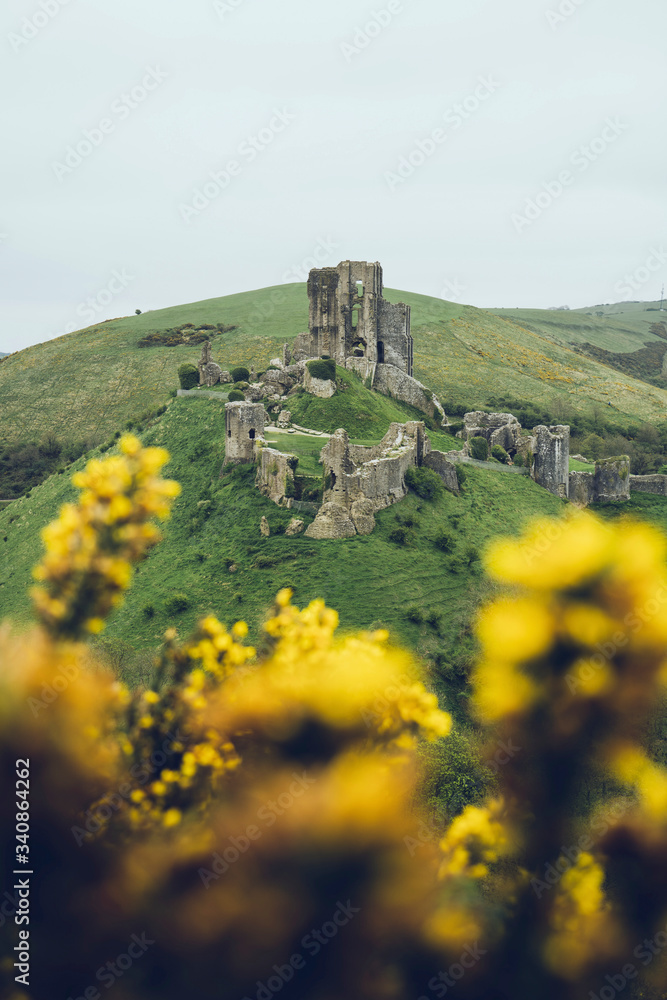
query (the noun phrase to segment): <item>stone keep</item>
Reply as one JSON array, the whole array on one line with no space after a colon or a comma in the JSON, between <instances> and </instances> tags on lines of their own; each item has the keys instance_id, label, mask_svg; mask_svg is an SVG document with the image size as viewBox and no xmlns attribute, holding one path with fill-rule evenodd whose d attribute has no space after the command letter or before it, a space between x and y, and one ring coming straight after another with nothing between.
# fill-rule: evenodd
<instances>
[{"instance_id":1,"label":"stone keep","mask_svg":"<svg viewBox=\"0 0 667 1000\"><path fill-rule=\"evenodd\" d=\"M540 424L532 430L535 439L533 468L531 474L536 483L555 495L564 498L569 498L569 445L570 427L565 425L555 425L548 427Z\"/></svg>"},{"instance_id":2,"label":"stone keep","mask_svg":"<svg viewBox=\"0 0 667 1000\"><path fill-rule=\"evenodd\" d=\"M251 463L255 461L255 454L256 442L263 437L266 416L264 406L260 403L238 402L225 403L225 465L243 463Z\"/></svg>"},{"instance_id":3,"label":"stone keep","mask_svg":"<svg viewBox=\"0 0 667 1000\"><path fill-rule=\"evenodd\" d=\"M383 298L383 273L381 264L347 260L335 267L311 270L308 281L309 313L309 330L297 337L294 346L294 358L316 357L327 354L343 367L347 357L364 358L373 363L390 364L412 376L413 362L413 340L410 334L410 307L402 303L392 304Z\"/></svg>"}]
</instances>

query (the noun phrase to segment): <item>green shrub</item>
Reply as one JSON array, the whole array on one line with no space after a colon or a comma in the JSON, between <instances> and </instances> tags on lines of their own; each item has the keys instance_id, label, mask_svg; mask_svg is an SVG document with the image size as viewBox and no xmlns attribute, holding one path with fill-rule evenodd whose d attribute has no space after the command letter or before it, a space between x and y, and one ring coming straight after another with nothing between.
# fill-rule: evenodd
<instances>
[{"instance_id":1,"label":"green shrub","mask_svg":"<svg viewBox=\"0 0 667 1000\"><path fill-rule=\"evenodd\" d=\"M478 436L472 438L470 442L470 448L471 456L475 459L485 461L488 459L488 454L489 452L487 440L483 437Z\"/></svg>"},{"instance_id":2,"label":"green shrub","mask_svg":"<svg viewBox=\"0 0 667 1000\"><path fill-rule=\"evenodd\" d=\"M498 461L506 464L509 457L507 451L501 446L496 444L491 447L491 453L492 457Z\"/></svg>"},{"instance_id":3,"label":"green shrub","mask_svg":"<svg viewBox=\"0 0 667 1000\"><path fill-rule=\"evenodd\" d=\"M249 388L249 382L241 380L233 384L232 390L242 391Z\"/></svg>"},{"instance_id":4,"label":"green shrub","mask_svg":"<svg viewBox=\"0 0 667 1000\"><path fill-rule=\"evenodd\" d=\"M228 402L241 401L245 401L244 393L236 389L232 389L228 395Z\"/></svg>"},{"instance_id":5,"label":"green shrub","mask_svg":"<svg viewBox=\"0 0 667 1000\"><path fill-rule=\"evenodd\" d=\"M444 489L441 478L435 471L425 467L411 467L406 471L405 478L406 485L418 495L427 500L432 500L441 495Z\"/></svg>"},{"instance_id":6,"label":"green shrub","mask_svg":"<svg viewBox=\"0 0 667 1000\"><path fill-rule=\"evenodd\" d=\"M181 389L191 389L195 387L199 384L199 373L197 367L191 364L183 364L178 369L178 373Z\"/></svg>"},{"instance_id":7,"label":"green shrub","mask_svg":"<svg viewBox=\"0 0 667 1000\"><path fill-rule=\"evenodd\" d=\"M444 432L454 437L458 432L462 430L464 426L464 422L461 420L451 420L448 426L441 428Z\"/></svg>"},{"instance_id":8,"label":"green shrub","mask_svg":"<svg viewBox=\"0 0 667 1000\"><path fill-rule=\"evenodd\" d=\"M154 618L155 613L155 609L154 604L148 603L143 606L142 611L144 616L148 619Z\"/></svg>"},{"instance_id":9,"label":"green shrub","mask_svg":"<svg viewBox=\"0 0 667 1000\"><path fill-rule=\"evenodd\" d=\"M335 366L335 362L331 359L321 359L319 360L312 360L307 362L307 367L312 377L321 380L335 380L336 375Z\"/></svg>"},{"instance_id":10,"label":"green shrub","mask_svg":"<svg viewBox=\"0 0 667 1000\"><path fill-rule=\"evenodd\" d=\"M459 487L462 488L467 480L468 473L463 464L457 463L455 467L456 474Z\"/></svg>"},{"instance_id":11,"label":"green shrub","mask_svg":"<svg viewBox=\"0 0 667 1000\"><path fill-rule=\"evenodd\" d=\"M439 631L441 624L442 617L441 613L434 609L431 609L425 617L425 621L433 628L437 631Z\"/></svg>"},{"instance_id":12,"label":"green shrub","mask_svg":"<svg viewBox=\"0 0 667 1000\"><path fill-rule=\"evenodd\" d=\"M476 562L480 561L480 554L477 548L474 545L470 544L465 547L464 553L464 558L469 566Z\"/></svg>"},{"instance_id":13,"label":"green shrub","mask_svg":"<svg viewBox=\"0 0 667 1000\"><path fill-rule=\"evenodd\" d=\"M513 460L513 464L518 467L524 467L525 463L523 456L519 455L516 455Z\"/></svg>"},{"instance_id":14,"label":"green shrub","mask_svg":"<svg viewBox=\"0 0 667 1000\"><path fill-rule=\"evenodd\" d=\"M190 606L190 598L185 594L181 593L174 595L165 602L165 609L168 615L172 615L184 612Z\"/></svg>"},{"instance_id":15,"label":"green shrub","mask_svg":"<svg viewBox=\"0 0 667 1000\"><path fill-rule=\"evenodd\" d=\"M450 554L455 548L455 539L451 532L449 532L443 529L444 530L439 531L434 540L436 547L442 551Z\"/></svg>"},{"instance_id":16,"label":"green shrub","mask_svg":"<svg viewBox=\"0 0 667 1000\"><path fill-rule=\"evenodd\" d=\"M416 624L421 624L423 621L423 613L421 609L418 605L411 605L405 608L405 615L408 620Z\"/></svg>"},{"instance_id":17,"label":"green shrub","mask_svg":"<svg viewBox=\"0 0 667 1000\"><path fill-rule=\"evenodd\" d=\"M399 545L404 546L407 544L409 537L408 529L400 525L389 533L389 540Z\"/></svg>"},{"instance_id":18,"label":"green shrub","mask_svg":"<svg viewBox=\"0 0 667 1000\"><path fill-rule=\"evenodd\" d=\"M230 374L234 382L243 381L248 381L250 373L246 367L239 366L241 367L236 367L231 370Z\"/></svg>"},{"instance_id":19,"label":"green shrub","mask_svg":"<svg viewBox=\"0 0 667 1000\"><path fill-rule=\"evenodd\" d=\"M269 364L266 370L281 370L278 366L273 364Z\"/></svg>"}]
</instances>

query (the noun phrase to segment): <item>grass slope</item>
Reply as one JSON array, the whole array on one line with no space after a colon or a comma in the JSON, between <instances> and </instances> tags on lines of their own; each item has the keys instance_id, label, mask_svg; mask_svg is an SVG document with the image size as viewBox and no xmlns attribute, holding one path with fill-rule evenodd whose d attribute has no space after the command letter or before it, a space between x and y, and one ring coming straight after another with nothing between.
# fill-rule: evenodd
<instances>
[{"instance_id":1,"label":"grass slope","mask_svg":"<svg viewBox=\"0 0 667 1000\"><path fill-rule=\"evenodd\" d=\"M148 333L187 324L222 323L237 329L213 338L213 358L226 367L237 363L254 364L259 371L279 352L282 344L307 327L308 303L304 284L283 285L111 320L10 355L0 363L0 439L10 443L42 439L46 430L67 441L89 439L99 443L128 421L164 403L176 385L176 370L181 363L197 361L201 348L192 346L137 348L138 341ZM422 295L386 289L389 301L404 301L412 307L415 376L439 394L446 406L484 406L488 398L501 395L538 401L553 408L564 403L582 412L601 402L619 419L660 420L667 409L667 391L622 374L567 347L574 338L565 323L603 326L618 320L583 317L579 314L542 312L540 329L527 315L516 313L516 319ZM642 346L628 335L627 350ZM592 342L591 330L582 330L581 338Z\"/></svg>"},{"instance_id":2,"label":"grass slope","mask_svg":"<svg viewBox=\"0 0 667 1000\"><path fill-rule=\"evenodd\" d=\"M300 606L319 596L339 612L343 629L361 629L383 624L395 637L439 665L438 675L461 686L471 648L468 619L484 587L476 554L498 533L517 532L529 514L561 514L564 503L525 478L470 467L461 497L446 493L435 502L426 502L414 494L378 514L374 534L341 541L318 541L275 533L293 514L271 503L254 488L254 467L237 467L231 474L219 479L224 443L224 408L213 399L179 398L141 434L145 443L166 446L173 456L166 473L180 481L184 489L164 530L164 540L137 570L126 603L114 613L106 634L109 640L128 643L138 649L156 648L172 617L165 607L174 594L187 594L190 606L176 618L182 635L187 633L201 615L211 610L227 623L244 618L256 639L276 591L289 584ZM27 594L32 566L41 558L40 529L55 517L61 504L76 497L68 475L55 475L0 513L0 615L24 627L32 619ZM440 532L449 531L453 540L451 552L445 553L434 544ZM407 530L407 545L400 545L389 538L398 526ZM412 622L405 611L414 604L429 621ZM264 514L272 527L271 537L261 537L258 524ZM84 465L81 458L68 470L68 474Z\"/></svg>"}]
</instances>

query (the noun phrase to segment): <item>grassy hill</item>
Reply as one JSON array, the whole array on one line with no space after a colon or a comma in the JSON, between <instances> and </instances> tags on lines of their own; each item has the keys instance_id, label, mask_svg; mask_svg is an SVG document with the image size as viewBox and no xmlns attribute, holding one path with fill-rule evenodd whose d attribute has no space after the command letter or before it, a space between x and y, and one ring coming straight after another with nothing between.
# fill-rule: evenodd
<instances>
[{"instance_id":1,"label":"grassy hill","mask_svg":"<svg viewBox=\"0 0 667 1000\"><path fill-rule=\"evenodd\" d=\"M574 349L603 364L613 367L625 375L650 382L661 388L667 387L667 377L663 372L667 350L667 313L661 312L659 302L624 302L620 303L594 306L578 310L494 310L494 314L522 326L543 338Z\"/></svg>"},{"instance_id":2,"label":"grassy hill","mask_svg":"<svg viewBox=\"0 0 667 1000\"><path fill-rule=\"evenodd\" d=\"M186 325L219 324L235 329L213 336L213 358L226 367L241 362L261 368L280 351L282 344L307 327L308 303L304 284L298 283L248 292L111 320L17 352L0 362L0 445L41 440L47 432L64 442L83 441L98 445L126 423L165 403L177 383L176 370L182 362L196 362L201 351L198 345L138 347L144 337ZM555 413L586 412L602 403L619 423L661 420L667 410L667 393L573 350L569 342L594 339L605 350L605 329L616 331L617 318L589 317L580 313L486 311L408 292L386 289L389 301L404 301L411 305L416 377L433 389L452 410L481 406L499 396L538 401ZM623 319L623 350L630 351L642 342L644 319Z\"/></svg>"},{"instance_id":3,"label":"grassy hill","mask_svg":"<svg viewBox=\"0 0 667 1000\"><path fill-rule=\"evenodd\" d=\"M164 530L164 540L137 571L127 602L113 614L104 640L112 650L155 649L173 615L168 604L177 594L187 595L188 605L177 617L182 635L187 633L201 615L211 610L228 623L241 618L248 621L254 639L278 588L292 585L299 605L320 596L340 612L343 629L361 629L385 624L396 638L429 659L445 683L462 687L471 650L469 618L485 588L477 556L492 535L518 531L528 514L560 514L565 504L525 477L469 467L461 497L446 493L433 503L412 494L379 514L374 534L342 541L320 541L280 534L293 515L265 498L254 488L254 468L241 466L219 479L224 447L224 402L203 398L177 398L140 433L145 443L167 446L173 457L166 473L180 481L184 489ZM41 556L40 529L57 515L60 505L75 498L69 475L85 463L81 458L63 474L55 475L0 513L0 618L9 617L21 628L32 620L27 596L31 568ZM300 448L294 435L283 435L282 447L293 447L300 454L303 472L318 475L317 458L324 439L302 437ZM386 423L412 415L399 405L383 399L393 409L385 414ZM444 531L451 535L450 551L441 551L435 540ZM273 529L270 538L261 537L258 525L263 514ZM441 433L433 436L441 447L454 446L454 440ZM397 528L405 528L406 544L399 544L390 537ZM349 410L350 430L355 425L356 405ZM366 392L359 381L357 401Z\"/></svg>"}]
</instances>

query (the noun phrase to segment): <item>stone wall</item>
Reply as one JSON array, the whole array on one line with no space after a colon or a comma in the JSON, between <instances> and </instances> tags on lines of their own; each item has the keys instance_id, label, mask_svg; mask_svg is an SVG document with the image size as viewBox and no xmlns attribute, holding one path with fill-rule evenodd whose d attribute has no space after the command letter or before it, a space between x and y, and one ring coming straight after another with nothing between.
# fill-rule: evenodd
<instances>
[{"instance_id":1,"label":"stone wall","mask_svg":"<svg viewBox=\"0 0 667 1000\"><path fill-rule=\"evenodd\" d=\"M618 501L629 500L630 490L630 460L628 456L620 456L611 458L602 459L596 462L594 477L594 493L596 501Z\"/></svg>"},{"instance_id":2,"label":"stone wall","mask_svg":"<svg viewBox=\"0 0 667 1000\"><path fill-rule=\"evenodd\" d=\"M445 453L437 450L431 450L424 455L422 462L423 465L434 470L441 478L446 488L457 494L461 491L460 490L455 466L448 460Z\"/></svg>"},{"instance_id":3,"label":"stone wall","mask_svg":"<svg viewBox=\"0 0 667 1000\"><path fill-rule=\"evenodd\" d=\"M255 484L263 494L277 504L282 505L294 492L294 471L298 463L297 457L269 447L262 447L257 450L258 467Z\"/></svg>"},{"instance_id":4,"label":"stone wall","mask_svg":"<svg viewBox=\"0 0 667 1000\"><path fill-rule=\"evenodd\" d=\"M413 369L413 339L410 333L410 307L402 303L393 304L382 298L378 300L377 352L376 357L378 362L394 366L411 376Z\"/></svg>"},{"instance_id":5,"label":"stone wall","mask_svg":"<svg viewBox=\"0 0 667 1000\"><path fill-rule=\"evenodd\" d=\"M572 503L582 506L587 506L594 501L594 475L592 472L574 471L569 473L569 498Z\"/></svg>"},{"instance_id":6,"label":"stone wall","mask_svg":"<svg viewBox=\"0 0 667 1000\"><path fill-rule=\"evenodd\" d=\"M535 440L534 460L532 470L532 476L536 483L555 495L567 499L569 492L569 445L570 427L565 425L555 425L548 427L540 425L532 429Z\"/></svg>"},{"instance_id":7,"label":"stone wall","mask_svg":"<svg viewBox=\"0 0 667 1000\"><path fill-rule=\"evenodd\" d=\"M447 418L440 402L434 394L429 392L423 384L391 364L381 364L377 363L372 388L383 394L413 406L417 409L431 417L439 420L442 426L446 426Z\"/></svg>"},{"instance_id":8,"label":"stone wall","mask_svg":"<svg viewBox=\"0 0 667 1000\"><path fill-rule=\"evenodd\" d=\"M464 415L464 427L461 435L465 443L465 452L469 455L469 443L472 437L484 437L489 443L489 450L496 444L501 446L511 455L516 454L521 446L522 430L519 420L511 413L472 411Z\"/></svg>"},{"instance_id":9,"label":"stone wall","mask_svg":"<svg viewBox=\"0 0 667 1000\"><path fill-rule=\"evenodd\" d=\"M314 521L305 532L311 538L340 538L371 533L375 525L374 513L402 499L407 491L404 480L405 473L410 466L419 465L429 449L424 424L418 420L404 424L392 423L380 444L370 447L351 445L346 430L338 429L321 451L321 459L324 465L325 483L323 504Z\"/></svg>"},{"instance_id":10,"label":"stone wall","mask_svg":"<svg viewBox=\"0 0 667 1000\"><path fill-rule=\"evenodd\" d=\"M225 403L225 458L224 465L255 462L255 450L257 441L263 438L266 414L262 403L238 402Z\"/></svg>"},{"instance_id":11,"label":"stone wall","mask_svg":"<svg viewBox=\"0 0 667 1000\"><path fill-rule=\"evenodd\" d=\"M320 379L313 377L307 366L306 366L303 378L303 385L306 391L312 395L321 398L329 398L335 394L336 389L336 385L335 381L328 379Z\"/></svg>"},{"instance_id":12,"label":"stone wall","mask_svg":"<svg viewBox=\"0 0 667 1000\"><path fill-rule=\"evenodd\" d=\"M631 491L637 491L651 493L661 495L667 495L667 475L656 475L630 475L629 480L629 487Z\"/></svg>"}]
</instances>

